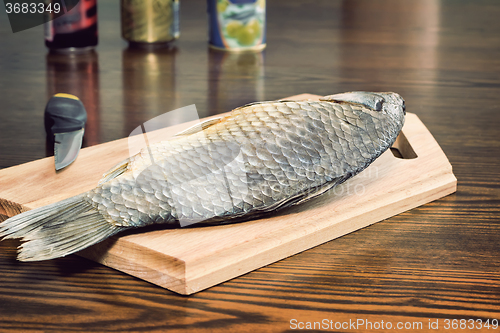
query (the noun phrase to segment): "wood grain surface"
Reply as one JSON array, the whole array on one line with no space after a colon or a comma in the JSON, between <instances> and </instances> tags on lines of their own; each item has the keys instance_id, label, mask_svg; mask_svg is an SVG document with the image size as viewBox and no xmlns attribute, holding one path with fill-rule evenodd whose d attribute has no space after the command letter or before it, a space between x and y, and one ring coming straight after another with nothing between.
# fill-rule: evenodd
<instances>
[{"instance_id":1,"label":"wood grain surface","mask_svg":"<svg viewBox=\"0 0 500 333\"><path fill-rule=\"evenodd\" d=\"M5 12L0 9L0 167L4 168L47 157L42 112L49 97L58 91L76 94L83 100L89 115L85 141L86 147L128 136L135 127L164 112L195 103L202 117L214 115L255 100L271 100L308 91L323 95L351 90L396 91L405 98L408 110L416 114L428 128L450 160L459 185L456 193L188 297L179 295L76 256L38 263L20 263L15 260L17 241L0 241L0 332L146 332L218 332L224 330L239 332L294 332L294 324L330 320L335 324L358 320L371 321L372 327L350 327L336 331L379 332L372 323L423 323L407 331L428 331L429 322L438 321L440 331L446 331L446 320L500 319L500 91L500 3L495 0L420 0L404 2L394 0L298 1L268 0L267 48L263 53L237 56L211 51L207 47L207 22L205 2L181 1L181 37L171 49L152 52L129 49L121 39L118 1L99 1L99 46L94 54L70 58L46 54L41 27L12 34ZM466 329L462 332L495 332L490 328Z\"/></svg>"}]
</instances>

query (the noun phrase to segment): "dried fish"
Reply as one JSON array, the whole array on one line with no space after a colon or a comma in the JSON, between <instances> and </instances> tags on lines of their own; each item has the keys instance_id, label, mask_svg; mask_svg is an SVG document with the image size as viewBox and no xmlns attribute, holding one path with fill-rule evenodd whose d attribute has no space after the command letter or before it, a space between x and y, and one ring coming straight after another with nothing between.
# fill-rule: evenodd
<instances>
[{"instance_id":1,"label":"dried fish","mask_svg":"<svg viewBox=\"0 0 500 333\"><path fill-rule=\"evenodd\" d=\"M0 224L0 238L22 238L18 259L24 261L45 260L64 256L86 248L124 230L158 224L171 224L179 226L227 223L248 219L304 202L327 191L362 171L393 144L404 123L405 107L403 98L395 93L350 92L341 94L326 96L317 101L308 100L300 101L285 100L253 103L233 110L229 116L213 119L178 134L174 138L150 146L119 164L107 173L96 188L83 194L12 217Z\"/></svg>"}]
</instances>

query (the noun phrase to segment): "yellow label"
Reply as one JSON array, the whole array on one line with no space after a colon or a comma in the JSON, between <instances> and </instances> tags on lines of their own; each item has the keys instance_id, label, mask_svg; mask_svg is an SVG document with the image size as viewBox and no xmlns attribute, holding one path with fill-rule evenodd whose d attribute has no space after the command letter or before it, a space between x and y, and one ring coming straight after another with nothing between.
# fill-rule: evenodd
<instances>
[{"instance_id":1,"label":"yellow label","mask_svg":"<svg viewBox=\"0 0 500 333\"><path fill-rule=\"evenodd\" d=\"M55 94L54 97L68 98L70 99L79 100L79 98L73 95L65 93L57 93L59 94Z\"/></svg>"}]
</instances>

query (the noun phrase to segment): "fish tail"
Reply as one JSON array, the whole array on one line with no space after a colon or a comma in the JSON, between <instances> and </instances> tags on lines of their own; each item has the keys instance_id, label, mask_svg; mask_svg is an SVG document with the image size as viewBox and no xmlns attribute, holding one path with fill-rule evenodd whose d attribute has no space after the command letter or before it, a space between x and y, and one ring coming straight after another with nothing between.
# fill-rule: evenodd
<instances>
[{"instance_id":1,"label":"fish tail","mask_svg":"<svg viewBox=\"0 0 500 333\"><path fill-rule=\"evenodd\" d=\"M18 261L35 261L46 260L65 256L83 249L99 242L119 232L121 228L110 223L99 213L97 209L84 199L84 195L80 195L52 204L21 213L6 220L0 224L0 238L22 238L23 243L18 248Z\"/></svg>"}]
</instances>

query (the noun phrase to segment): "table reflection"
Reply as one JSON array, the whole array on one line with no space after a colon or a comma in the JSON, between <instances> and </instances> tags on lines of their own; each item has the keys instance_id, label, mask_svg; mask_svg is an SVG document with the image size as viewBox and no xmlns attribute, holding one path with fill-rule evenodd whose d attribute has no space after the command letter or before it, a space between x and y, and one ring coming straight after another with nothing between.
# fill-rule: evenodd
<instances>
[{"instance_id":1,"label":"table reflection","mask_svg":"<svg viewBox=\"0 0 500 333\"><path fill-rule=\"evenodd\" d=\"M422 90L419 94L426 96L434 93L428 87L437 79L439 36L441 9L441 2L437 0L423 0L416 2L403 2L396 0L383 0L375 1L347 0L342 2L341 28L341 50L342 76L351 78L357 74L363 77L366 89L377 91L388 89L395 89L400 87L387 86L387 82L395 82L395 76L406 76L405 81L426 81L430 83L416 88ZM391 12L385 9L391 7Z\"/></svg>"},{"instance_id":2,"label":"table reflection","mask_svg":"<svg viewBox=\"0 0 500 333\"><path fill-rule=\"evenodd\" d=\"M176 56L178 51L176 47L152 48L140 48L128 47L122 51L122 59L123 103L123 107L125 118L125 135L131 133L136 127L153 118L175 109L176 82ZM187 120L168 118L175 123L181 123ZM163 124L167 126L174 124Z\"/></svg>"},{"instance_id":3,"label":"table reflection","mask_svg":"<svg viewBox=\"0 0 500 333\"><path fill-rule=\"evenodd\" d=\"M229 111L234 108L240 106L242 99L246 99L248 103L258 101L262 101L264 97L264 51L256 52L250 52L234 53L209 49L208 102L209 109L217 113Z\"/></svg>"}]
</instances>

